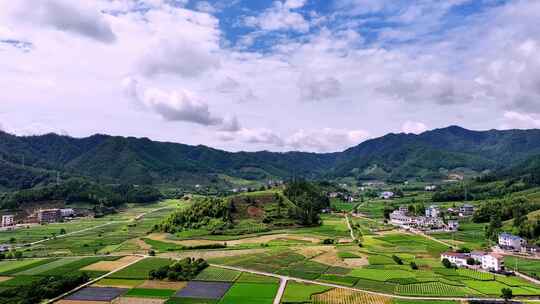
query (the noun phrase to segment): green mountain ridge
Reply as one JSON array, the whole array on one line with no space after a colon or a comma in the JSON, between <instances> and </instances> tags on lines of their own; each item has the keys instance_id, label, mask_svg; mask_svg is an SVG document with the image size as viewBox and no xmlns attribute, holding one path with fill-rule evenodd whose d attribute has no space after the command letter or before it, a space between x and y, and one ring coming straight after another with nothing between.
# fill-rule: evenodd
<instances>
[{"instance_id":1,"label":"green mountain ridge","mask_svg":"<svg viewBox=\"0 0 540 304\"><path fill-rule=\"evenodd\" d=\"M308 178L337 177L351 176L361 179L390 179L397 180L416 177L428 179L442 178L452 170L463 168L477 172L502 170L510 168L540 153L540 130L505 130L473 131L454 126L424 132L420 134L390 134L363 142L342 152L328 153L286 152L228 152L204 146L193 146L177 143L151 141L147 138L111 136L99 134L84 138L76 138L54 134L38 136L16 136L0 131L0 157L5 165L0 166L3 172L8 168L13 180L22 175L38 176L43 172L59 171L64 175L86 176L106 183L161 184L208 184L220 174L250 180L287 179L294 176ZM33 186L42 182L46 182L47 178L34 177L35 182L27 182L23 184L0 182L0 187L11 189Z\"/></svg>"}]
</instances>

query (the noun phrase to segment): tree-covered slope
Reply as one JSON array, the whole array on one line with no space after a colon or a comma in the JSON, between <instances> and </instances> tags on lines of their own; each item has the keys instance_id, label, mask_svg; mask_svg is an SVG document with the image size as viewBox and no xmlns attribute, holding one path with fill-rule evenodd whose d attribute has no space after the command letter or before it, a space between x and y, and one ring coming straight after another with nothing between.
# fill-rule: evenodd
<instances>
[{"instance_id":1,"label":"tree-covered slope","mask_svg":"<svg viewBox=\"0 0 540 304\"><path fill-rule=\"evenodd\" d=\"M75 138L53 134L39 136L21 137L0 132L0 157L5 163L3 171L12 179L31 179L40 182L39 172L49 172L60 171L64 174L90 177L107 183L164 184L208 183L219 174L250 180L261 180L279 178L285 179L295 176L310 178L341 176L352 176L365 179L400 179L413 177L444 178L449 171L459 168L478 172L508 169L535 155L540 155L540 130L473 131L453 126L447 128L432 130L418 135L410 134L390 134L366 141L342 152L321 154L300 152L277 153L265 151L257 152L228 152L203 146L192 146L176 143L158 142L143 138L96 135L85 138ZM21 188L20 184L33 186L36 182L18 183L3 183L4 188Z\"/></svg>"}]
</instances>

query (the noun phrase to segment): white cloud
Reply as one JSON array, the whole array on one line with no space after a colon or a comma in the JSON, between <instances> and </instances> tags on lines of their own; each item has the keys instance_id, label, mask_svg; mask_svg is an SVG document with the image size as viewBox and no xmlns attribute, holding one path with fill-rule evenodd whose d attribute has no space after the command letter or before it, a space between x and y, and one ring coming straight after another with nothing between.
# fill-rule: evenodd
<instances>
[{"instance_id":1,"label":"white cloud","mask_svg":"<svg viewBox=\"0 0 540 304\"><path fill-rule=\"evenodd\" d=\"M292 10L301 8L304 5L305 1L293 0L289 0L285 2L279 1L275 1L272 7L268 9L258 16L250 16L245 18L246 25L253 27L257 27L265 31L293 30L300 32L307 32L310 27L309 22L305 19L303 15Z\"/></svg>"},{"instance_id":2,"label":"white cloud","mask_svg":"<svg viewBox=\"0 0 540 304\"><path fill-rule=\"evenodd\" d=\"M24 24L31 26L45 26L53 28L59 31L70 32L106 43L111 43L115 41L116 37L107 20L99 10L88 2L60 0L47 0L41 1L20 0L16 1L6 1L3 6L14 22Z\"/></svg>"},{"instance_id":3,"label":"white cloud","mask_svg":"<svg viewBox=\"0 0 540 304\"><path fill-rule=\"evenodd\" d=\"M198 1L195 6L195 8L199 11L208 13L212 14L217 12L218 11L217 8L207 1Z\"/></svg>"},{"instance_id":4,"label":"white cloud","mask_svg":"<svg viewBox=\"0 0 540 304\"><path fill-rule=\"evenodd\" d=\"M322 152L337 151L345 149L354 145L356 145L369 138L370 136L369 132L362 130L350 130L325 128L318 130L299 130L289 137L286 141L287 145L295 149Z\"/></svg>"},{"instance_id":5,"label":"white cloud","mask_svg":"<svg viewBox=\"0 0 540 304\"><path fill-rule=\"evenodd\" d=\"M521 129L540 128L540 115L526 114L513 111L506 111L504 114L504 122L500 127L503 129Z\"/></svg>"},{"instance_id":6,"label":"white cloud","mask_svg":"<svg viewBox=\"0 0 540 304\"><path fill-rule=\"evenodd\" d=\"M184 89L167 92L154 88L141 88L137 80L132 78L128 78L123 81L124 93L140 106L156 113L168 121L182 121L194 123L206 126L214 126L224 124L224 119L210 114L209 105L194 93ZM234 127L238 128L238 123L235 118L233 121L228 121L224 127L230 129Z\"/></svg>"},{"instance_id":7,"label":"white cloud","mask_svg":"<svg viewBox=\"0 0 540 304\"><path fill-rule=\"evenodd\" d=\"M303 100L312 101L316 101L328 99L337 97L341 95L341 82L334 77L330 76L321 78L313 77L306 74L301 77L299 83L300 93Z\"/></svg>"},{"instance_id":8,"label":"white cloud","mask_svg":"<svg viewBox=\"0 0 540 304\"><path fill-rule=\"evenodd\" d=\"M401 130L402 132L407 133L419 134L428 130L428 128L424 123L420 122L411 121L407 121L402 125Z\"/></svg>"}]
</instances>

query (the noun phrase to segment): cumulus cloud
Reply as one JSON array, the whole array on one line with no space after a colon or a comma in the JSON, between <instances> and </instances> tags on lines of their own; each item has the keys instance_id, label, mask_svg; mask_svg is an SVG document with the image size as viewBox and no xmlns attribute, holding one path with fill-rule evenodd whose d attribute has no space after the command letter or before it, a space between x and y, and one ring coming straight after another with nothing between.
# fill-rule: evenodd
<instances>
[{"instance_id":1,"label":"cumulus cloud","mask_svg":"<svg viewBox=\"0 0 540 304\"><path fill-rule=\"evenodd\" d=\"M194 93L184 89L167 92L154 88L142 88L137 80L132 78L126 78L123 82L123 86L125 94L140 107L150 110L158 114L167 121L182 121L194 123L206 126L216 126L224 124L224 118L214 116L209 109L209 105ZM223 128L232 129L238 124L235 118L233 121L227 121Z\"/></svg>"},{"instance_id":2,"label":"cumulus cloud","mask_svg":"<svg viewBox=\"0 0 540 304\"><path fill-rule=\"evenodd\" d=\"M307 75L304 75L299 82L299 87L301 96L303 100L316 101L328 99L337 97L341 95L341 82L334 77L315 78Z\"/></svg>"},{"instance_id":3,"label":"cumulus cloud","mask_svg":"<svg viewBox=\"0 0 540 304\"><path fill-rule=\"evenodd\" d=\"M140 66L142 73L148 76L152 76L158 74L176 74L187 77L193 77L198 76L205 72L219 67L220 62L218 56L210 52L208 48L204 45L196 42L190 42L186 40L178 39L180 40L163 40L158 42L155 47L149 48L140 61Z\"/></svg>"},{"instance_id":4,"label":"cumulus cloud","mask_svg":"<svg viewBox=\"0 0 540 304\"><path fill-rule=\"evenodd\" d=\"M212 14L217 12L219 10L209 2L207 1L198 1L195 6L195 8L199 11L208 13Z\"/></svg>"},{"instance_id":5,"label":"cumulus cloud","mask_svg":"<svg viewBox=\"0 0 540 304\"><path fill-rule=\"evenodd\" d=\"M503 116L503 123L501 126L502 129L521 129L540 128L540 115L526 114L513 111L506 111Z\"/></svg>"},{"instance_id":6,"label":"cumulus cloud","mask_svg":"<svg viewBox=\"0 0 540 304\"><path fill-rule=\"evenodd\" d=\"M309 30L310 26L309 22L305 19L303 15L293 10L299 9L304 6L305 1L299 0L288 0L284 2L280 1L275 1L272 7L268 9L258 16L250 16L245 18L245 24L252 27L257 27L265 31L292 30L299 32L306 32Z\"/></svg>"},{"instance_id":7,"label":"cumulus cloud","mask_svg":"<svg viewBox=\"0 0 540 304\"><path fill-rule=\"evenodd\" d=\"M16 19L15 22L28 23L32 25L43 26L47 26L60 31L70 32L106 43L111 43L115 41L116 37L105 17L96 7L89 4L91 2L78 1L56 0L33 1L31 0L20 0L16 1L9 1L10 3L6 5L11 14L12 18Z\"/></svg>"},{"instance_id":8,"label":"cumulus cloud","mask_svg":"<svg viewBox=\"0 0 540 304\"><path fill-rule=\"evenodd\" d=\"M419 134L428 130L428 128L424 123L420 122L411 121L407 121L402 125L401 130L402 132L407 133Z\"/></svg>"},{"instance_id":9,"label":"cumulus cloud","mask_svg":"<svg viewBox=\"0 0 540 304\"><path fill-rule=\"evenodd\" d=\"M341 150L356 145L369 138L370 136L369 132L362 130L349 130L339 129L326 128L318 130L299 130L289 137L286 141L287 145L295 149L323 152L336 151Z\"/></svg>"}]
</instances>

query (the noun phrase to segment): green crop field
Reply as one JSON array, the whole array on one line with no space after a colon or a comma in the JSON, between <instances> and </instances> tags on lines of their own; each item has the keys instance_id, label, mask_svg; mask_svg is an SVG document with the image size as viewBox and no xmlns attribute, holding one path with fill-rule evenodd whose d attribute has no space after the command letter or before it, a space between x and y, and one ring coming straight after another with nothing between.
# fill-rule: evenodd
<instances>
[{"instance_id":1,"label":"green crop field","mask_svg":"<svg viewBox=\"0 0 540 304\"><path fill-rule=\"evenodd\" d=\"M236 281L238 283L279 283L279 279L274 277L260 275L244 272L243 271Z\"/></svg>"},{"instance_id":2,"label":"green crop field","mask_svg":"<svg viewBox=\"0 0 540 304\"><path fill-rule=\"evenodd\" d=\"M227 292L219 303L228 304L243 304L254 303L269 304L273 303L273 301L278 289L278 284L260 283L235 283Z\"/></svg>"},{"instance_id":3,"label":"green crop field","mask_svg":"<svg viewBox=\"0 0 540 304\"><path fill-rule=\"evenodd\" d=\"M408 271L398 270L371 269L355 269L349 273L349 276L373 280L381 281L385 281L392 278L413 278L415 277L414 273Z\"/></svg>"},{"instance_id":4,"label":"green crop field","mask_svg":"<svg viewBox=\"0 0 540 304\"><path fill-rule=\"evenodd\" d=\"M156 269L161 268L159 267L170 265L173 261L169 259L157 258L147 258L138 262L111 275L110 278L131 279L147 279L150 271Z\"/></svg>"},{"instance_id":5,"label":"green crop field","mask_svg":"<svg viewBox=\"0 0 540 304\"><path fill-rule=\"evenodd\" d=\"M169 299L164 303L167 304L216 304L220 301L218 300L212 299L208 299L188 298L174 298L174 297Z\"/></svg>"},{"instance_id":6,"label":"green crop field","mask_svg":"<svg viewBox=\"0 0 540 304\"><path fill-rule=\"evenodd\" d=\"M60 267L65 265L76 261L80 259L81 258L64 258L45 264L35 267L29 269L21 272L16 273L16 275L39 275L55 268Z\"/></svg>"},{"instance_id":7,"label":"green crop field","mask_svg":"<svg viewBox=\"0 0 540 304\"><path fill-rule=\"evenodd\" d=\"M5 275L10 275L15 273L24 271L31 268L36 267L47 264L51 262L55 261L55 259L23 259L25 260L7 261L0 261L0 274Z\"/></svg>"},{"instance_id":8,"label":"green crop field","mask_svg":"<svg viewBox=\"0 0 540 304\"><path fill-rule=\"evenodd\" d=\"M283 303L302 303L311 301L311 296L314 294L322 293L331 289L331 287L321 286L322 285L307 284L288 281L282 300Z\"/></svg>"},{"instance_id":9,"label":"green crop field","mask_svg":"<svg viewBox=\"0 0 540 304\"><path fill-rule=\"evenodd\" d=\"M538 260L527 259L510 256L506 256L504 260L506 267L510 269L515 269L517 266L517 270L524 273L536 278L540 278L540 261Z\"/></svg>"},{"instance_id":10,"label":"green crop field","mask_svg":"<svg viewBox=\"0 0 540 304\"><path fill-rule=\"evenodd\" d=\"M204 281L214 281L229 282L233 282L240 276L241 272L239 271L232 270L214 267L208 267L198 274L195 280Z\"/></svg>"},{"instance_id":11,"label":"green crop field","mask_svg":"<svg viewBox=\"0 0 540 304\"><path fill-rule=\"evenodd\" d=\"M452 295L458 297L462 297L468 295L468 292L465 288L456 286L449 285L437 282L429 282L427 283L411 284L401 285L397 285L395 291L397 294L411 296L445 296Z\"/></svg>"}]
</instances>

